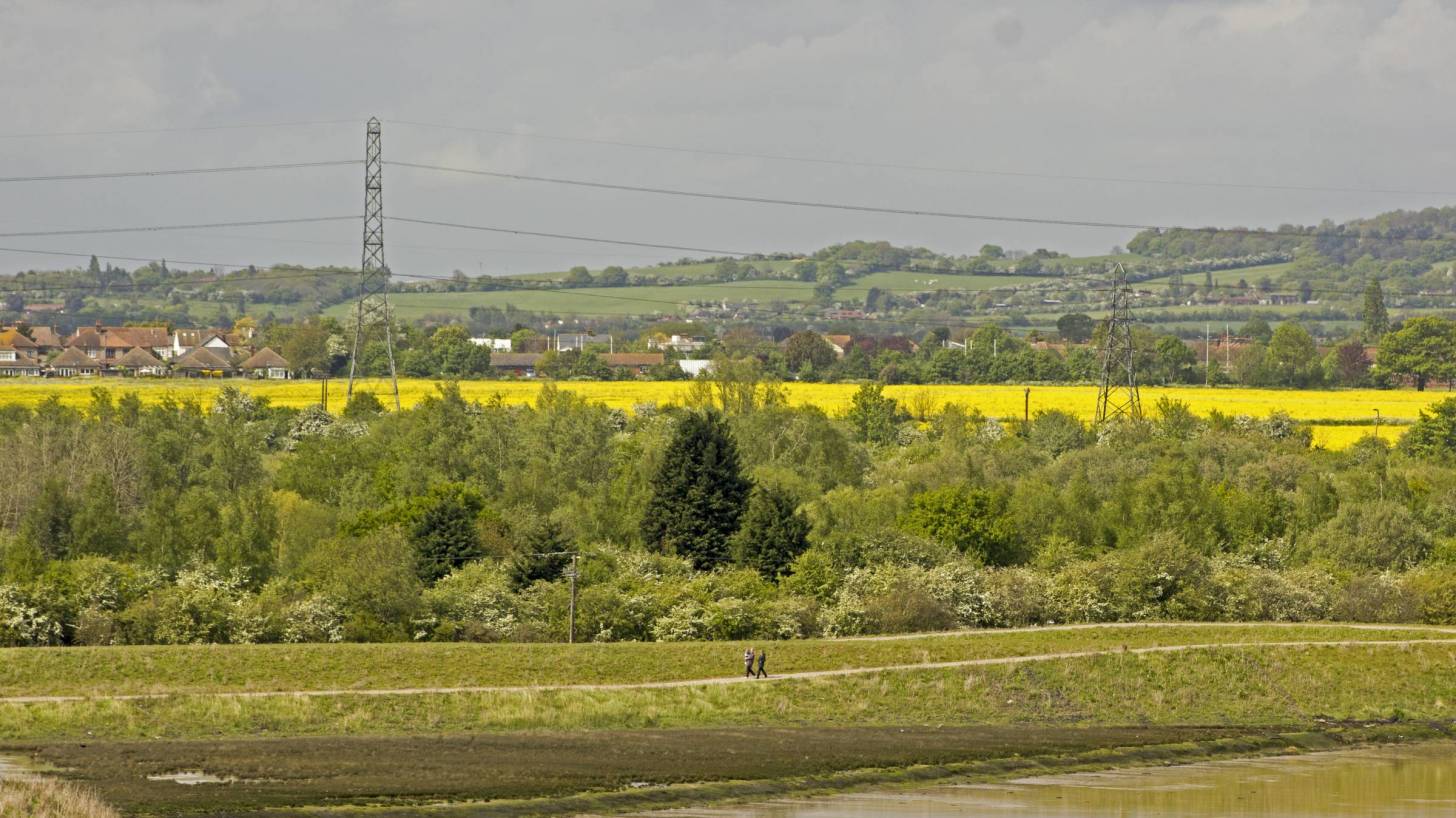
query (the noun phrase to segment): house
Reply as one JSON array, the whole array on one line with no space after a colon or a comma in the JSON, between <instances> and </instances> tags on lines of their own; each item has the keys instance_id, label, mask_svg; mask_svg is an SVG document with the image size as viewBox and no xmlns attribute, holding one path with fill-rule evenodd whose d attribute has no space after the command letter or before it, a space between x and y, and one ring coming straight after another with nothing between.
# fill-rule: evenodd
<instances>
[{"instance_id":1,"label":"house","mask_svg":"<svg viewBox=\"0 0 1456 818\"><path fill-rule=\"evenodd\" d=\"M239 367L244 373L254 377L270 379L287 379L291 377L291 368L288 361L279 354L268 347L264 347L241 363Z\"/></svg>"},{"instance_id":2,"label":"house","mask_svg":"<svg viewBox=\"0 0 1456 818\"><path fill-rule=\"evenodd\" d=\"M648 339L648 349L661 350L669 350L681 353L688 353L697 352L707 345L706 338L694 336L675 335L665 338L661 334Z\"/></svg>"},{"instance_id":3,"label":"house","mask_svg":"<svg viewBox=\"0 0 1456 818\"><path fill-rule=\"evenodd\" d=\"M95 327L80 328L64 343L67 350L76 350L98 364L101 369L105 369L136 345L129 340L111 332L109 328L98 323Z\"/></svg>"},{"instance_id":4,"label":"house","mask_svg":"<svg viewBox=\"0 0 1456 818\"><path fill-rule=\"evenodd\" d=\"M682 359L677 362L680 369L690 377L696 378L705 373L710 373L712 369L712 361L707 359Z\"/></svg>"},{"instance_id":5,"label":"house","mask_svg":"<svg viewBox=\"0 0 1456 818\"><path fill-rule=\"evenodd\" d=\"M31 326L29 333L36 346L38 357L47 358L65 348L64 338L51 327L43 326Z\"/></svg>"},{"instance_id":6,"label":"house","mask_svg":"<svg viewBox=\"0 0 1456 818\"><path fill-rule=\"evenodd\" d=\"M556 352L573 351L581 351L592 345L598 345L607 346L610 352L614 347L613 335L608 334L574 333L559 333L554 338L553 344Z\"/></svg>"},{"instance_id":7,"label":"house","mask_svg":"<svg viewBox=\"0 0 1456 818\"><path fill-rule=\"evenodd\" d=\"M866 316L864 311L859 309L830 309L825 311L825 318L832 321L837 320L855 320L864 319Z\"/></svg>"},{"instance_id":8,"label":"house","mask_svg":"<svg viewBox=\"0 0 1456 818\"><path fill-rule=\"evenodd\" d=\"M177 358L172 363L173 370L187 377L220 377L233 373L234 367L228 360L218 355L207 347L199 346Z\"/></svg>"},{"instance_id":9,"label":"house","mask_svg":"<svg viewBox=\"0 0 1456 818\"><path fill-rule=\"evenodd\" d=\"M0 377L40 376L42 370L42 366L38 357L37 347L33 340L20 333L18 329L0 330Z\"/></svg>"},{"instance_id":10,"label":"house","mask_svg":"<svg viewBox=\"0 0 1456 818\"><path fill-rule=\"evenodd\" d=\"M244 342L240 337L229 338L229 334L221 330L205 329L178 329L171 337L172 353L170 357L180 357L197 348L206 348L221 358L230 360L234 351L234 347Z\"/></svg>"},{"instance_id":11,"label":"house","mask_svg":"<svg viewBox=\"0 0 1456 818\"><path fill-rule=\"evenodd\" d=\"M664 353L622 353L608 354L602 357L603 362L614 369L624 369L633 371L639 375L645 374L651 367L661 365L664 361Z\"/></svg>"},{"instance_id":12,"label":"house","mask_svg":"<svg viewBox=\"0 0 1456 818\"><path fill-rule=\"evenodd\" d=\"M502 375L512 375L518 377L533 378L536 374L536 369L544 354L531 352L532 353L502 353L492 354L490 364L492 370Z\"/></svg>"},{"instance_id":13,"label":"house","mask_svg":"<svg viewBox=\"0 0 1456 818\"><path fill-rule=\"evenodd\" d=\"M89 356L78 347L70 347L49 363L50 370L56 375L62 377L92 377L98 375L101 370L101 364Z\"/></svg>"},{"instance_id":14,"label":"house","mask_svg":"<svg viewBox=\"0 0 1456 818\"><path fill-rule=\"evenodd\" d=\"M139 347L158 357L168 356L171 348L171 338L166 328L161 326L141 327L107 327L99 323L94 326L80 329L65 342L66 348L76 348L86 355L102 364L103 369L112 365L133 348Z\"/></svg>"},{"instance_id":15,"label":"house","mask_svg":"<svg viewBox=\"0 0 1456 818\"><path fill-rule=\"evenodd\" d=\"M162 377L168 374L167 365L154 353L142 347L134 347L113 363L112 370L118 374L148 377Z\"/></svg>"},{"instance_id":16,"label":"house","mask_svg":"<svg viewBox=\"0 0 1456 818\"><path fill-rule=\"evenodd\" d=\"M512 351L511 339L507 338L471 337L471 342L478 346L487 346L492 353L504 352L508 353Z\"/></svg>"}]
</instances>

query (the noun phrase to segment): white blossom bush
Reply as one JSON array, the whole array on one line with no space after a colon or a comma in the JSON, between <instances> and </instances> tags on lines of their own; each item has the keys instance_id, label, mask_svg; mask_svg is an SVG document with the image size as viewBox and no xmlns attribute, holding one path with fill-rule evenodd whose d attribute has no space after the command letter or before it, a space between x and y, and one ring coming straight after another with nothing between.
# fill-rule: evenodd
<instances>
[{"instance_id":1,"label":"white blossom bush","mask_svg":"<svg viewBox=\"0 0 1456 818\"><path fill-rule=\"evenodd\" d=\"M62 641L64 630L61 622L41 607L24 590L12 585L0 585L0 647L21 647L59 645Z\"/></svg>"},{"instance_id":2,"label":"white blossom bush","mask_svg":"<svg viewBox=\"0 0 1456 818\"><path fill-rule=\"evenodd\" d=\"M258 641L266 626L265 618L251 610L252 595L247 591L243 575L236 573L224 574L209 564L180 570L173 585L160 588L127 608L122 617L128 641L140 643L173 644L241 643Z\"/></svg>"},{"instance_id":3,"label":"white blossom bush","mask_svg":"<svg viewBox=\"0 0 1456 818\"><path fill-rule=\"evenodd\" d=\"M345 616L342 606L336 601L322 594L314 594L294 602L286 607L281 614L281 641L289 643L338 643L343 641Z\"/></svg>"},{"instance_id":4,"label":"white blossom bush","mask_svg":"<svg viewBox=\"0 0 1456 818\"><path fill-rule=\"evenodd\" d=\"M519 599L512 593L506 571L501 566L478 562L460 568L443 578L424 594L428 616L416 624L416 635L422 638L466 639L472 641L501 641L514 638L521 623L518 614Z\"/></svg>"}]
</instances>

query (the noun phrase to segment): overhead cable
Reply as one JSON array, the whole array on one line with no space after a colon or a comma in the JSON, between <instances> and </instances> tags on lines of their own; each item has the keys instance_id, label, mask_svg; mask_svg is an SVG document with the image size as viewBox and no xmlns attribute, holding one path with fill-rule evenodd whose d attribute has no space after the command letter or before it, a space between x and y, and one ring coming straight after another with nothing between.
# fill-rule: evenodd
<instances>
[{"instance_id":1,"label":"overhead cable","mask_svg":"<svg viewBox=\"0 0 1456 818\"><path fill-rule=\"evenodd\" d=\"M532 139L689 154L758 159L823 165L1016 178L1029 178L1063 181L1234 189L1438 196L1456 196L1456 192L1449 191L1347 186L1327 186L1213 181L1202 180L1054 173L927 165L880 161L843 159L774 153L715 149L553 134L530 131L449 125L407 120L388 120L391 124Z\"/></svg>"},{"instance_id":2,"label":"overhead cable","mask_svg":"<svg viewBox=\"0 0 1456 818\"><path fill-rule=\"evenodd\" d=\"M322 167L351 166L363 164L361 160L330 160L319 161L231 166L103 172L0 177L0 183L14 183L67 181L208 174L282 170Z\"/></svg>"}]
</instances>

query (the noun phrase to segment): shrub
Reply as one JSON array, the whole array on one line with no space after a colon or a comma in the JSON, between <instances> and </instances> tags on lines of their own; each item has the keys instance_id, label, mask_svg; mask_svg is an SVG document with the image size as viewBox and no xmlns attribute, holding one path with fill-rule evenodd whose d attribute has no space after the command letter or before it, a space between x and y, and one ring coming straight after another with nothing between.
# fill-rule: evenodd
<instances>
[{"instance_id":1,"label":"shrub","mask_svg":"<svg viewBox=\"0 0 1456 818\"><path fill-rule=\"evenodd\" d=\"M1344 621L1390 623L1406 623L1422 621L1422 602L1420 592L1399 575L1388 571L1378 574L1359 576L1353 578L1336 598L1332 613L1335 619Z\"/></svg>"},{"instance_id":2,"label":"shrub","mask_svg":"<svg viewBox=\"0 0 1456 818\"><path fill-rule=\"evenodd\" d=\"M517 614L517 600L511 592L511 581L505 568L498 564L476 562L458 569L442 579L424 594L425 605L434 617L433 626L434 638L483 642L504 641L515 638L520 624Z\"/></svg>"},{"instance_id":3,"label":"shrub","mask_svg":"<svg viewBox=\"0 0 1456 818\"><path fill-rule=\"evenodd\" d=\"M1329 617L1335 581L1326 573L1312 569L1303 571L1279 572L1240 558L1225 558L1215 562L1212 580L1217 607L1216 618L1231 621L1285 621L1296 622L1320 620Z\"/></svg>"},{"instance_id":4,"label":"shrub","mask_svg":"<svg viewBox=\"0 0 1456 818\"><path fill-rule=\"evenodd\" d=\"M1334 518L1326 522L1310 536L1308 546L1311 553L1340 565L1358 569L1375 570L1398 569L1412 566L1430 551L1432 543L1430 536L1404 505L1389 501L1343 504Z\"/></svg>"},{"instance_id":5,"label":"shrub","mask_svg":"<svg viewBox=\"0 0 1456 818\"><path fill-rule=\"evenodd\" d=\"M0 647L16 647L57 645L61 643L63 630L60 620L49 613L34 599L20 588L10 585L0 585Z\"/></svg>"},{"instance_id":6,"label":"shrub","mask_svg":"<svg viewBox=\"0 0 1456 818\"><path fill-rule=\"evenodd\" d=\"M1448 566L1432 568L1415 575L1410 579L1412 586L1421 598L1421 620L1430 624L1452 625L1456 623L1456 570Z\"/></svg>"},{"instance_id":7,"label":"shrub","mask_svg":"<svg viewBox=\"0 0 1456 818\"><path fill-rule=\"evenodd\" d=\"M132 643L173 644L243 643L256 642L262 625L257 618L247 615L246 603L249 599L244 578L237 574L223 575L210 566L197 566L179 571L174 584L156 589L121 613L120 623L127 640Z\"/></svg>"}]
</instances>

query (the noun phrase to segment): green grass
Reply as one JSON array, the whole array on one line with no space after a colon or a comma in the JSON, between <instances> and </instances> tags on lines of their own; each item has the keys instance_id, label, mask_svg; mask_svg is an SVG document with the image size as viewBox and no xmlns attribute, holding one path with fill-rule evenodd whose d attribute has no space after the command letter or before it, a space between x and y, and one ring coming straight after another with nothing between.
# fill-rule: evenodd
<instances>
[{"instance_id":1,"label":"green grass","mask_svg":"<svg viewBox=\"0 0 1456 818\"><path fill-rule=\"evenodd\" d=\"M1277 282L1283 274L1293 267L1292 261L1258 266L1212 271L1211 275L1216 285L1233 285L1242 279L1249 283L1252 289L1260 279L1266 276ZM1202 272L1184 272L1183 276L1184 284L1200 287L1205 283L1206 275ZM1151 283L1167 283L1172 274L1137 282L1138 284Z\"/></svg>"},{"instance_id":2,"label":"green grass","mask_svg":"<svg viewBox=\"0 0 1456 818\"><path fill-rule=\"evenodd\" d=\"M746 643L690 643L481 644L440 643L146 646L0 649L0 696L77 695L455 687L627 683L738 676ZM1452 634L1433 629L1357 629L1339 625L1251 625L1233 624L1169 625L1148 624L1122 627L963 632L878 640L798 640L757 644L768 648L771 673L845 669L1128 647L1233 642L1368 640L1451 638Z\"/></svg>"},{"instance_id":3,"label":"green grass","mask_svg":"<svg viewBox=\"0 0 1456 818\"><path fill-rule=\"evenodd\" d=\"M679 278L694 279L707 278L716 274L718 262L706 262L704 263L638 266L624 268L629 276L657 276L663 280ZM567 275L567 271L553 271L515 275L508 278L523 280L548 281L561 280ZM779 260L770 261L758 260L740 262L745 265L750 265L757 269L769 268L775 271L783 271L792 266L793 261ZM601 273L601 268L591 267L592 275Z\"/></svg>"},{"instance_id":4,"label":"green grass","mask_svg":"<svg viewBox=\"0 0 1456 818\"><path fill-rule=\"evenodd\" d=\"M854 296L862 298L869 288L876 287L887 292L902 293L926 292L944 289L974 291L1001 288L1022 287L1044 279L1023 276L1001 275L957 275L937 273L906 271L874 273L860 278L836 291L836 298Z\"/></svg>"},{"instance_id":5,"label":"green grass","mask_svg":"<svg viewBox=\"0 0 1456 818\"><path fill-rule=\"evenodd\" d=\"M768 304L775 302L805 303L812 299L813 284L785 281L749 281L702 285L497 291L453 293L397 293L389 295L391 305L402 320L417 320L430 314L461 314L476 306L501 308L512 306L521 310L568 315L633 315L678 314L686 312L688 303L695 301ZM351 306L344 304L330 307L324 313L343 318Z\"/></svg>"},{"instance_id":6,"label":"green grass","mask_svg":"<svg viewBox=\"0 0 1456 818\"><path fill-rule=\"evenodd\" d=\"M1258 646L1202 649L1160 654L1113 653L1009 665L909 670L741 684L663 688L510 690L458 693L317 697L280 696L253 698L188 695L136 700L86 700L0 705L0 735L11 741L58 739L196 738L259 735L366 735L526 730L623 730L657 728L1019 724L1118 725L1308 725L1320 718L1364 720L1401 716L1418 719L1450 720L1456 696L1456 645L1436 644L1419 646L1291 647Z\"/></svg>"}]
</instances>

